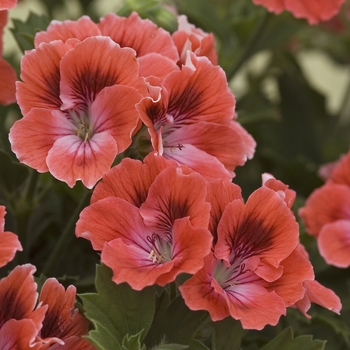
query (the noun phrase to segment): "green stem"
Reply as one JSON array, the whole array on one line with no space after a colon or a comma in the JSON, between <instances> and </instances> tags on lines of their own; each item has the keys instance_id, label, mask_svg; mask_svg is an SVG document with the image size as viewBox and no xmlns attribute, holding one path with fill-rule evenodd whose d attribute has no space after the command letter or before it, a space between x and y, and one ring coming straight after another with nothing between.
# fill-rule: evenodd
<instances>
[{"instance_id":1,"label":"green stem","mask_svg":"<svg viewBox=\"0 0 350 350\"><path fill-rule=\"evenodd\" d=\"M53 271L58 262L58 260L62 255L65 248L69 241L73 237L72 235L74 231L75 224L78 218L81 211L89 202L91 191L86 191L85 195L81 199L70 219L65 227L61 236L56 244L54 249L50 255L42 271L43 274L48 277Z\"/></svg>"},{"instance_id":2,"label":"green stem","mask_svg":"<svg viewBox=\"0 0 350 350\"><path fill-rule=\"evenodd\" d=\"M350 105L349 101L350 91L350 80L349 78L341 103L339 112L340 122L344 124L349 124L350 120L349 122L348 114Z\"/></svg>"},{"instance_id":3,"label":"green stem","mask_svg":"<svg viewBox=\"0 0 350 350\"><path fill-rule=\"evenodd\" d=\"M30 172L29 179L26 186L24 190L24 195L25 199L29 201L31 204L33 201L34 195L36 191L37 183L39 178L39 174L36 170L32 169L30 169Z\"/></svg>"},{"instance_id":4,"label":"green stem","mask_svg":"<svg viewBox=\"0 0 350 350\"><path fill-rule=\"evenodd\" d=\"M19 263L21 264L27 262L29 257L30 247L30 240L28 234L28 223L32 212L35 205L34 200L35 193L37 188L37 184L39 179L39 175L37 171L30 169L30 173L23 192L23 196L21 196L14 201L14 210L16 215L17 221L17 233L21 242L23 249L22 254L19 254Z\"/></svg>"},{"instance_id":5,"label":"green stem","mask_svg":"<svg viewBox=\"0 0 350 350\"><path fill-rule=\"evenodd\" d=\"M226 74L227 76L227 80L230 81L236 74L249 57L251 56L256 45L264 34L266 34L264 30L268 22L270 17L270 13L264 10L264 11L257 24L247 43L245 43L244 48L241 52L239 56L231 67L227 70Z\"/></svg>"}]
</instances>

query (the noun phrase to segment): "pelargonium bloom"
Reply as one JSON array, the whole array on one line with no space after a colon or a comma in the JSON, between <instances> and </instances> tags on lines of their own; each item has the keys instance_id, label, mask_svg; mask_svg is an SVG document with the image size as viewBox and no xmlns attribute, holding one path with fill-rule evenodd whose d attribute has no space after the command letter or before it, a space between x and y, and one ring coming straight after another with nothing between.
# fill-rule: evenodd
<instances>
[{"instance_id":1,"label":"pelargonium bloom","mask_svg":"<svg viewBox=\"0 0 350 350\"><path fill-rule=\"evenodd\" d=\"M105 174L102 180L96 188L96 192L102 192L93 199L92 204L82 211L76 227L76 235L90 240L94 249L102 251L101 260L113 270L113 281L117 283L127 282L133 289L140 290L149 285L157 284L162 286L174 280L178 274L184 272L192 274L199 270L203 265L203 258L210 253L213 238L207 228L209 220L210 205L205 201L206 193L206 181L198 174L185 167L179 168L172 161L167 161L162 157L151 154L145 160L144 165L140 161L125 159L118 165ZM134 176L134 180L130 180L130 170ZM132 171L138 168L140 173Z\"/></svg>"},{"instance_id":2,"label":"pelargonium bloom","mask_svg":"<svg viewBox=\"0 0 350 350\"><path fill-rule=\"evenodd\" d=\"M12 9L17 6L17 0L1 0L0 3L0 11Z\"/></svg>"},{"instance_id":3,"label":"pelargonium bloom","mask_svg":"<svg viewBox=\"0 0 350 350\"><path fill-rule=\"evenodd\" d=\"M331 290L322 285L317 281L312 278L303 281L304 295L301 299L296 302L295 305L303 314L307 319L312 317L306 312L311 308L311 303L315 303L334 312L339 314L342 306L339 297ZM304 258L309 259L308 254L304 247L300 244L297 249L298 253L304 257ZM291 265L287 268L295 270L295 265Z\"/></svg>"},{"instance_id":4,"label":"pelargonium bloom","mask_svg":"<svg viewBox=\"0 0 350 350\"><path fill-rule=\"evenodd\" d=\"M50 171L52 175L72 187L77 180L81 180L87 188L92 188L95 184L110 167L117 154L122 152L131 144L131 137L138 125L138 114L134 105L148 92L144 80L138 76L138 64L135 58L135 51L129 48L122 48L108 37L92 36L80 42L78 39L70 39L64 43L59 40L48 43L43 43L37 48L26 53L21 62L21 82L17 82L17 100L24 117L16 122L11 129L9 137L13 150L19 160L41 172Z\"/></svg>"},{"instance_id":5,"label":"pelargonium bloom","mask_svg":"<svg viewBox=\"0 0 350 350\"><path fill-rule=\"evenodd\" d=\"M8 17L8 13L7 9L12 8L16 6L17 1L0 1L0 72L1 76L0 85L0 104L7 105L16 102L15 92L16 90L15 83L17 79L17 75L14 69L7 61L2 58L3 48L3 43L2 39L5 25L6 27Z\"/></svg>"},{"instance_id":6,"label":"pelargonium bloom","mask_svg":"<svg viewBox=\"0 0 350 350\"><path fill-rule=\"evenodd\" d=\"M331 290L322 285L316 281L312 265L310 263L308 254L304 246L299 243L297 247L288 258L281 262L284 270L283 275L279 279L274 282L269 284L268 288L275 290L278 295L282 296L287 306L297 307L307 318L312 318L307 313L311 306L311 302L315 303L334 312L339 313L341 308L341 303L339 297ZM286 185L280 181L274 178L271 174L266 173L262 175L263 185L268 187L276 191L286 204L288 208L292 208L297 194ZM295 296L299 294L302 297L296 301ZM294 274L296 270L300 273L298 275ZM292 292L293 297L289 296Z\"/></svg>"},{"instance_id":7,"label":"pelargonium bloom","mask_svg":"<svg viewBox=\"0 0 350 350\"><path fill-rule=\"evenodd\" d=\"M271 12L278 14L285 10L289 11L297 18L304 18L308 20L309 24L316 24L322 21L326 21L330 19L334 16L339 12L341 7L345 0L278 0L253 0L254 4L261 5L267 8Z\"/></svg>"},{"instance_id":8,"label":"pelargonium bloom","mask_svg":"<svg viewBox=\"0 0 350 350\"><path fill-rule=\"evenodd\" d=\"M234 119L235 99L228 87L225 74L220 67L212 65L206 57L197 57L194 53L188 52L187 61L180 71L175 71L168 74L161 85L161 91L157 97L144 97L137 106L141 120L147 125L150 135L153 149L165 158L174 160L179 164L185 164L208 179L223 178L231 180L234 175L233 171L236 166L244 164L247 159L253 157L255 142L252 138Z\"/></svg>"},{"instance_id":9,"label":"pelargonium bloom","mask_svg":"<svg viewBox=\"0 0 350 350\"><path fill-rule=\"evenodd\" d=\"M13 349L16 344L16 349L23 350L32 349L37 350L54 349L56 344L60 345L59 349L66 350L92 350L95 348L87 342L82 336L88 333L88 320L82 315L78 311L74 306L76 295L74 286L69 286L67 290L53 278L47 280L43 286L38 301L37 285L34 281L33 275L36 269L33 265L28 264L15 267L8 276L0 280L0 344L1 349ZM68 347L74 341L75 347Z\"/></svg>"},{"instance_id":10,"label":"pelargonium bloom","mask_svg":"<svg viewBox=\"0 0 350 350\"><path fill-rule=\"evenodd\" d=\"M36 291L37 285L34 281L33 275L36 270L34 266L29 264L25 265L17 266L8 276L0 280L0 298L1 306L0 327L4 325L8 320L13 319L19 320L22 319L29 319L33 320L37 330L40 330L42 321L47 308L42 305L35 309L35 306L37 302L38 295Z\"/></svg>"},{"instance_id":11,"label":"pelargonium bloom","mask_svg":"<svg viewBox=\"0 0 350 350\"><path fill-rule=\"evenodd\" d=\"M208 57L212 64L217 65L218 63L218 59L216 50L215 45L215 39L213 33L206 33L202 30L189 23L185 15L179 15L178 18L178 28L172 35L174 42L178 49L181 64L186 64L187 51L193 52L198 56L204 56Z\"/></svg>"},{"instance_id":12,"label":"pelargonium bloom","mask_svg":"<svg viewBox=\"0 0 350 350\"><path fill-rule=\"evenodd\" d=\"M215 321L230 316L241 321L243 327L249 329L261 329L267 324L275 325L282 314L285 314L285 301L272 290L270 292L266 287L266 283L276 281L283 273L282 261L288 257L298 244L298 226L293 215L284 202L276 192L266 187L262 187L254 192L248 199L245 205L242 198L234 199L226 205L217 227L217 234L218 238L212 255L206 259L204 268L183 284L180 288L181 293L188 307L193 310L204 309L209 311L211 318Z\"/></svg>"},{"instance_id":13,"label":"pelargonium bloom","mask_svg":"<svg viewBox=\"0 0 350 350\"><path fill-rule=\"evenodd\" d=\"M39 303L48 306L37 341L42 343L38 349L40 350L53 349L57 345L59 349L89 349L93 350L95 348L86 340L81 337L87 334L89 322L83 315L78 312L74 305L76 300L76 289L72 284L66 289L54 278L49 278L44 283L40 292ZM71 343L74 343L74 347L72 347Z\"/></svg>"},{"instance_id":14,"label":"pelargonium bloom","mask_svg":"<svg viewBox=\"0 0 350 350\"><path fill-rule=\"evenodd\" d=\"M338 267L345 268L350 266L350 237L349 233L350 225L350 184L349 180L350 166L350 152L346 155L341 157L339 161L333 164L327 181L323 186L313 191L306 201L304 207L300 208L299 214L305 225L307 232L317 238L317 242L320 253L327 263Z\"/></svg>"},{"instance_id":15,"label":"pelargonium bloom","mask_svg":"<svg viewBox=\"0 0 350 350\"><path fill-rule=\"evenodd\" d=\"M4 217L6 213L5 207L0 205L0 239L1 243L0 248L0 267L2 267L14 258L16 251L22 251L23 249L19 240L18 241L18 236L11 232L4 231L4 227L5 221Z\"/></svg>"},{"instance_id":16,"label":"pelargonium bloom","mask_svg":"<svg viewBox=\"0 0 350 350\"><path fill-rule=\"evenodd\" d=\"M229 316L241 321L243 328L250 329L261 329L268 324L275 325L288 308L306 299L306 284L314 280L313 268L307 257L300 252L298 225L290 208L292 203L289 199L292 194L285 184L265 174L264 186L253 192L245 204L236 185L230 183L217 181L209 183L211 188L208 192L208 199L212 205L211 229L217 238L212 254L206 257L204 267L180 287L180 291L188 307L193 310L203 309L208 311L212 320L217 321ZM319 294L321 299L332 292L334 297L331 301L325 300L323 305L339 313L339 300L333 292L322 286ZM300 306L306 313L307 305Z\"/></svg>"}]
</instances>

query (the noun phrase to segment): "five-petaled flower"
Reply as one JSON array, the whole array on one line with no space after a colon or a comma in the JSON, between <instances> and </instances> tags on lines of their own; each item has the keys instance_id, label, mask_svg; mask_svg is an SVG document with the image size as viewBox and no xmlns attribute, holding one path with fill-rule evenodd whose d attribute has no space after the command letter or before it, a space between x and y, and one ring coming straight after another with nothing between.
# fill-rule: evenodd
<instances>
[{"instance_id":1,"label":"five-petaled flower","mask_svg":"<svg viewBox=\"0 0 350 350\"><path fill-rule=\"evenodd\" d=\"M2 267L14 258L16 251L22 251L22 247L20 242L17 236L13 233L8 231L4 231L5 221L4 217L6 212L5 207L0 205L0 239L1 243L0 248L0 267Z\"/></svg>"},{"instance_id":2,"label":"five-petaled flower","mask_svg":"<svg viewBox=\"0 0 350 350\"><path fill-rule=\"evenodd\" d=\"M161 89L157 96L145 96L137 106L141 119L148 128L154 150L168 159L174 160L179 164L185 164L208 179L221 178L231 180L234 175L233 169L237 166L243 164L254 155L255 141L234 119L236 115L234 111L235 105L235 99L228 87L225 74L219 66L215 66L205 57L199 57L187 50L187 61L180 71L174 71L168 74L161 84Z\"/></svg>"},{"instance_id":3,"label":"five-petaled flower","mask_svg":"<svg viewBox=\"0 0 350 350\"><path fill-rule=\"evenodd\" d=\"M8 276L0 280L0 348L6 350L14 349L23 350L32 349L36 350L55 349L59 344L59 349L66 350L70 349L81 350L93 350L94 348L89 342L81 337L88 333L88 320L78 312L74 305L76 297L76 290L74 286L69 286L67 290L53 278L47 279L41 290L38 301L37 285L34 281L33 275L36 269L33 265L27 264L16 266Z\"/></svg>"},{"instance_id":4,"label":"five-petaled flower","mask_svg":"<svg viewBox=\"0 0 350 350\"><path fill-rule=\"evenodd\" d=\"M322 173L327 172L328 179L324 185L313 191L306 201L305 206L299 209L299 214L305 224L307 232L317 238L317 242L320 253L327 263L342 268L346 268L350 266L350 188L350 182L349 178L350 170L350 151L337 162L322 168Z\"/></svg>"},{"instance_id":5,"label":"five-petaled flower","mask_svg":"<svg viewBox=\"0 0 350 350\"><path fill-rule=\"evenodd\" d=\"M308 20L309 24L316 24L322 21L326 21L332 18L339 12L341 7L345 0L278 0L252 0L255 4L264 6L270 11L278 14L285 10L289 11L297 18L304 18Z\"/></svg>"},{"instance_id":6,"label":"five-petaled flower","mask_svg":"<svg viewBox=\"0 0 350 350\"><path fill-rule=\"evenodd\" d=\"M7 105L16 102L15 92L16 90L15 84L17 79L17 75L14 69L6 60L1 57L3 52L3 40L2 40L4 29L7 23L8 15L7 9L12 8L16 5L17 1L10 0L0 2L0 72L1 76L0 83L0 105Z\"/></svg>"},{"instance_id":7,"label":"five-petaled flower","mask_svg":"<svg viewBox=\"0 0 350 350\"><path fill-rule=\"evenodd\" d=\"M113 269L113 280L117 283L127 282L133 289L140 290L149 285L157 284L163 286L172 281L181 273L194 273L202 267L204 262L203 258L210 253L212 242L212 236L207 228L209 219L210 204L205 201L206 191L206 181L197 173L186 167L178 168L174 162L166 160L162 157L151 154L146 157L144 164L137 160L125 159L118 165L105 174L102 180L97 186L91 204L82 211L76 227L76 235L90 240L94 249L102 252L101 261ZM129 172L137 169L134 179L129 177Z\"/></svg>"},{"instance_id":8,"label":"five-petaled flower","mask_svg":"<svg viewBox=\"0 0 350 350\"><path fill-rule=\"evenodd\" d=\"M22 60L21 69L22 82L17 82L17 99L24 117L16 122L11 129L9 137L14 151L20 161L42 172L50 171L52 175L72 187L79 178L87 188L92 188L112 164L117 154L122 152L131 144L131 137L138 124L138 114L134 106L146 92L145 79L138 77L138 64L135 58L135 51L129 48L122 48L108 37L95 36L86 38L81 42L77 39L69 39L64 43L58 40L48 43L42 43L35 49L26 53Z\"/></svg>"},{"instance_id":9,"label":"five-petaled flower","mask_svg":"<svg viewBox=\"0 0 350 350\"><path fill-rule=\"evenodd\" d=\"M291 204L291 191L283 184L274 179L265 179L264 186L252 193L245 204L236 185L217 181L211 183L208 199L212 204L211 227L216 242L212 254L206 257L204 267L182 285L179 288L188 307L193 310L206 309L214 322L230 316L241 321L243 328L250 329L261 329L268 324L275 325L286 311L286 307L297 306L305 313L311 305L295 305L302 300L306 300L307 287L314 278L312 266L308 259L300 253L299 232L298 226L288 204ZM336 312L340 310L339 298L332 292L322 286L318 290L322 305ZM316 290L316 286L312 285L310 289ZM315 297L309 299L315 302Z\"/></svg>"}]
</instances>

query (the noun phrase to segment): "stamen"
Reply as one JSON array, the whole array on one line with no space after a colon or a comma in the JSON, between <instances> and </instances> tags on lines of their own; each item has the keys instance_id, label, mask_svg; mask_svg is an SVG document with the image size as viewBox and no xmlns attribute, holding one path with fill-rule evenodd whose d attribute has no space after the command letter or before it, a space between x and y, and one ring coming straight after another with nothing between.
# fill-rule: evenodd
<instances>
[{"instance_id":1,"label":"stamen","mask_svg":"<svg viewBox=\"0 0 350 350\"><path fill-rule=\"evenodd\" d=\"M224 289L226 288L233 287L242 283L241 280L241 276L248 272L251 272L251 270L246 268L246 264L240 260L237 261L228 267L224 264L222 260L217 263L214 272L214 277Z\"/></svg>"},{"instance_id":2,"label":"stamen","mask_svg":"<svg viewBox=\"0 0 350 350\"><path fill-rule=\"evenodd\" d=\"M164 239L162 238L157 234L152 234L152 236L147 236L146 238L149 243L151 243L152 247L152 248L149 254L148 259L151 259L153 263L160 263L158 264L171 260L172 238L171 234L168 233Z\"/></svg>"},{"instance_id":3,"label":"stamen","mask_svg":"<svg viewBox=\"0 0 350 350\"><path fill-rule=\"evenodd\" d=\"M86 142L92 137L93 133L93 125L91 125L91 118L89 110L85 111L68 110L66 113L67 116L71 121L74 126L75 131L77 136Z\"/></svg>"},{"instance_id":4,"label":"stamen","mask_svg":"<svg viewBox=\"0 0 350 350\"><path fill-rule=\"evenodd\" d=\"M157 260L157 257L154 250L152 249L148 257L149 259L150 257L154 264Z\"/></svg>"}]
</instances>

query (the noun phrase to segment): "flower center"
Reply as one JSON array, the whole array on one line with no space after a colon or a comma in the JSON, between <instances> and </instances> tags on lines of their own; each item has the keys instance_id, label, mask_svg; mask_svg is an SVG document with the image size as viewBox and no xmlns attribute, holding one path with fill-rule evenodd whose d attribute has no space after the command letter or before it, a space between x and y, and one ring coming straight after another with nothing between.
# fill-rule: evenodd
<instances>
[{"instance_id":1,"label":"flower center","mask_svg":"<svg viewBox=\"0 0 350 350\"><path fill-rule=\"evenodd\" d=\"M245 264L240 260L236 261L235 263L228 267L224 264L222 260L218 261L215 267L213 275L214 277L223 289L242 283L240 281L240 276L249 271L245 269Z\"/></svg>"},{"instance_id":2,"label":"flower center","mask_svg":"<svg viewBox=\"0 0 350 350\"><path fill-rule=\"evenodd\" d=\"M165 237L166 238L162 238L157 234L152 234L152 236L147 236L147 241L152 244L151 245L151 250L148 257L153 263L157 263L160 264L172 260L172 236L169 232Z\"/></svg>"},{"instance_id":3,"label":"flower center","mask_svg":"<svg viewBox=\"0 0 350 350\"><path fill-rule=\"evenodd\" d=\"M78 111L73 110L69 110L68 113L68 118L72 121L73 125L73 127L77 136L81 138L85 142L91 138L93 134L93 126L91 122L91 115L89 110L80 112Z\"/></svg>"}]
</instances>

